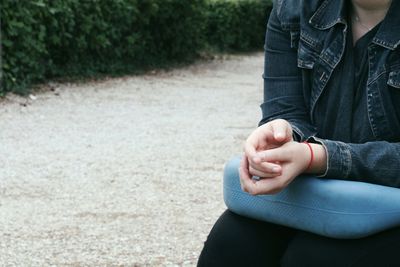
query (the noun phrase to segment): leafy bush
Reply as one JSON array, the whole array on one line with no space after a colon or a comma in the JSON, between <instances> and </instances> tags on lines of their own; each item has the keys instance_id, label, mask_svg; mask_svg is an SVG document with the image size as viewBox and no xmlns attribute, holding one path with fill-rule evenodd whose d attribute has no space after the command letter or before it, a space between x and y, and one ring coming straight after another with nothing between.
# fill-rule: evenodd
<instances>
[{"instance_id":1,"label":"leafy bush","mask_svg":"<svg viewBox=\"0 0 400 267\"><path fill-rule=\"evenodd\" d=\"M46 28L42 23L44 16L43 8L37 3L28 1L23 5L19 4L18 1L2 1L1 14L1 18L2 22L1 26L2 62L2 85L0 92L11 90L18 91L22 90L33 81L42 79L46 71L46 60L48 56L45 44L46 32Z\"/></svg>"},{"instance_id":2,"label":"leafy bush","mask_svg":"<svg viewBox=\"0 0 400 267\"><path fill-rule=\"evenodd\" d=\"M209 2L209 6L207 10L208 21L207 34L208 42L216 49L222 51L247 51L262 48L264 41L264 35L267 17L272 6L272 0L249 0L227 1L215 0Z\"/></svg>"},{"instance_id":3,"label":"leafy bush","mask_svg":"<svg viewBox=\"0 0 400 267\"><path fill-rule=\"evenodd\" d=\"M31 0L27 1L2 1L1 15L2 79L0 95L12 91L23 94L28 92L30 85L51 78L77 76L85 77L100 74L111 74L128 73L150 67L158 67L194 59L203 50L211 47L223 51L248 50L262 47L263 33L265 29L266 12L271 3L267 0L238 0L234 1L224 0L121 0Z\"/></svg>"}]
</instances>

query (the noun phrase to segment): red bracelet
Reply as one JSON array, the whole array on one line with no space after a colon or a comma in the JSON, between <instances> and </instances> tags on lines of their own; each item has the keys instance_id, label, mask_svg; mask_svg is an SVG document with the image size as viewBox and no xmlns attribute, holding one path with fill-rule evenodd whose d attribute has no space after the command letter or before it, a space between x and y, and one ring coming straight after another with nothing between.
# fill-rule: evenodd
<instances>
[{"instance_id":1,"label":"red bracelet","mask_svg":"<svg viewBox=\"0 0 400 267\"><path fill-rule=\"evenodd\" d=\"M314 152L311 145L306 141L302 142L308 146L310 150L311 156L309 163L305 171L305 172L309 171L309 170L311 167L314 160Z\"/></svg>"}]
</instances>

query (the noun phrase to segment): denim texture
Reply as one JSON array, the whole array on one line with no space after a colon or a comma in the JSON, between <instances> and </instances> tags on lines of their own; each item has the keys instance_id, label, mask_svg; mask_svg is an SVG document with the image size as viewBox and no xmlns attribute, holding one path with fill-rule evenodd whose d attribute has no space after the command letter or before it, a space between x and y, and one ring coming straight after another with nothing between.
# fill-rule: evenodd
<instances>
[{"instance_id":1,"label":"denim texture","mask_svg":"<svg viewBox=\"0 0 400 267\"><path fill-rule=\"evenodd\" d=\"M287 119L293 127L295 139L299 141L307 140L320 143L326 148L328 159L328 167L324 177L367 182L395 187L400 187L400 20L400 1L393 1L388 13L368 47L368 74L365 90L366 98L361 104L369 123L365 125L365 119L352 118L357 134L350 134L339 117L335 117L335 112L329 112L328 118L315 111L325 108L320 101L326 91L335 90L347 90L353 83L348 76L338 75L337 69L343 62L349 26L347 16L348 5L345 0L311 0L307 1L291 0L276 0L267 27L265 47L264 84L264 101L261 106L263 116L260 125L277 118ZM338 105L353 105L353 100L344 98ZM343 128L342 131L328 131L333 127Z\"/></svg>"},{"instance_id":2,"label":"denim texture","mask_svg":"<svg viewBox=\"0 0 400 267\"><path fill-rule=\"evenodd\" d=\"M252 196L241 189L239 173L240 157L234 157L225 166L223 187L224 201L229 210L246 217L277 224L314 233L320 235L335 238L351 239L364 237L400 225L400 190L396 188L360 182L321 178L310 176L301 176L296 178L282 191L276 194Z\"/></svg>"}]
</instances>

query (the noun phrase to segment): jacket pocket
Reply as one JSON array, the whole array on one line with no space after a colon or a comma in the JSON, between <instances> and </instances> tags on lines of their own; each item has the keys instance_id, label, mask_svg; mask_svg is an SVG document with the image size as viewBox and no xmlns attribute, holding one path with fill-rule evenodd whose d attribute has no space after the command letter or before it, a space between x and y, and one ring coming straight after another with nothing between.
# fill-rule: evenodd
<instances>
[{"instance_id":1,"label":"jacket pocket","mask_svg":"<svg viewBox=\"0 0 400 267\"><path fill-rule=\"evenodd\" d=\"M400 89L400 68L399 70L395 70L390 72L388 77L387 84L388 85L395 88Z\"/></svg>"},{"instance_id":2,"label":"jacket pocket","mask_svg":"<svg viewBox=\"0 0 400 267\"><path fill-rule=\"evenodd\" d=\"M298 47L298 58L297 63L299 68L308 69L313 69L316 62L319 56L320 52L318 48L317 42L315 41L310 37L302 32L300 36Z\"/></svg>"}]
</instances>

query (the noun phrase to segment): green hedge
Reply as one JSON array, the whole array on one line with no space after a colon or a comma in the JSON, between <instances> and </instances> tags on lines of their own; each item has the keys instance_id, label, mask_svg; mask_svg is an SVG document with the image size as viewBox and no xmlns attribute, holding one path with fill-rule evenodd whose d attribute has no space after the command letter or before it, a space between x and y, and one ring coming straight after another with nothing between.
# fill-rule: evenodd
<instances>
[{"instance_id":1,"label":"green hedge","mask_svg":"<svg viewBox=\"0 0 400 267\"><path fill-rule=\"evenodd\" d=\"M217 49L221 51L244 51L262 48L267 10L271 5L270 0L153 0L33 0L16 1L2 1L1 10L2 78L0 96L10 91L21 93L27 93L31 84L59 77L86 77L101 74L114 75L122 73L129 73L148 68L165 66L176 63L191 61L204 49Z\"/></svg>"},{"instance_id":2,"label":"green hedge","mask_svg":"<svg viewBox=\"0 0 400 267\"><path fill-rule=\"evenodd\" d=\"M247 51L262 48L264 41L264 34L267 16L272 6L272 1L248 0L236 0L226 1L216 0L210 2L207 11L207 15L208 19L206 36L207 36L209 44L220 51Z\"/></svg>"}]
</instances>

